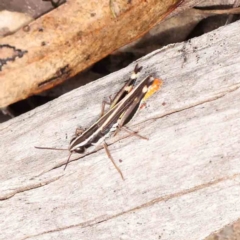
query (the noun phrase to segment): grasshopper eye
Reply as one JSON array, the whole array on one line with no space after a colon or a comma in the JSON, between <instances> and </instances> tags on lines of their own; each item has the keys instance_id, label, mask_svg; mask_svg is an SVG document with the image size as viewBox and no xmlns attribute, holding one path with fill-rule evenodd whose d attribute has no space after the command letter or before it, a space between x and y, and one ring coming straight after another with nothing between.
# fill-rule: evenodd
<instances>
[{"instance_id":1,"label":"grasshopper eye","mask_svg":"<svg viewBox=\"0 0 240 240\"><path fill-rule=\"evenodd\" d=\"M74 152L79 153L84 153L85 152L85 148L81 147L77 148L74 150Z\"/></svg>"}]
</instances>

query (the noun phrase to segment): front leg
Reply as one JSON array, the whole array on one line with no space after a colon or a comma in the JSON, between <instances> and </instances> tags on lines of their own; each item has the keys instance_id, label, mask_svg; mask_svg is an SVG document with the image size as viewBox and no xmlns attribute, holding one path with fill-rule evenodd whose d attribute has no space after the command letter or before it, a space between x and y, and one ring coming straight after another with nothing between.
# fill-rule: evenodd
<instances>
[{"instance_id":1,"label":"front leg","mask_svg":"<svg viewBox=\"0 0 240 240\"><path fill-rule=\"evenodd\" d=\"M80 127L77 127L75 131L75 133L72 137L70 141L71 144L75 139L81 135L82 135L82 133L86 130Z\"/></svg>"},{"instance_id":2,"label":"front leg","mask_svg":"<svg viewBox=\"0 0 240 240\"><path fill-rule=\"evenodd\" d=\"M86 130L80 127L77 127L75 131L75 135L73 136L77 137L81 135L81 134Z\"/></svg>"}]
</instances>

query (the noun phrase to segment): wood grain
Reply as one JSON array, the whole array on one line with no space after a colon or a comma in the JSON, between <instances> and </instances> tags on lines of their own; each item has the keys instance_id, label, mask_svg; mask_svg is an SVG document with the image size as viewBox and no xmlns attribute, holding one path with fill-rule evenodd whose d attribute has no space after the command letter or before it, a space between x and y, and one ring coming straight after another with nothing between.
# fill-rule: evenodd
<instances>
[{"instance_id":1,"label":"wood grain","mask_svg":"<svg viewBox=\"0 0 240 240\"><path fill-rule=\"evenodd\" d=\"M240 21L190 41L168 46L139 59L138 64L144 67L142 77L152 74L163 79L164 83L162 89L149 100L147 108L142 110L130 124L132 129L139 130L142 135L149 137L149 142L122 133L108 141L111 153L124 174L125 181L122 180L106 156L103 149L71 162L65 172L62 165L66 162L68 152L37 150L34 146L46 146L67 147L71 136L78 124L85 128L97 119L103 97L118 90L134 67L135 63L94 83L86 85L26 114L0 125L1 138L0 153L1 157L0 168L0 213L1 219L0 230L0 239L143 239L202 239L225 225L233 222L240 217L240 200L239 196L240 186L240 113L239 109L240 95L239 85L240 63L239 33Z\"/></svg>"},{"instance_id":2,"label":"wood grain","mask_svg":"<svg viewBox=\"0 0 240 240\"><path fill-rule=\"evenodd\" d=\"M110 8L110 0L104 0L99 1L93 0L89 1L79 0L69 0L64 4L39 18L27 26L21 29L13 35L0 39L0 80L1 84L0 93L0 108L5 107L12 103L26 98L31 95L41 92L54 86L75 75L124 45L140 37L170 13L182 3L181 11L200 1L194 0L166 0L162 1L154 0L135 0L130 3L125 0L114 0Z\"/></svg>"}]
</instances>

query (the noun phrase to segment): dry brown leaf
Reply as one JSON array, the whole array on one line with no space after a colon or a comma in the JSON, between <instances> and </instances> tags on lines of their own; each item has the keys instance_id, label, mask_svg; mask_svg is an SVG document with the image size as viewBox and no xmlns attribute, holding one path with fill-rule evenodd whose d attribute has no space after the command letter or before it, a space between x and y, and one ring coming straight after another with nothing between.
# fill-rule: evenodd
<instances>
[{"instance_id":1,"label":"dry brown leaf","mask_svg":"<svg viewBox=\"0 0 240 240\"><path fill-rule=\"evenodd\" d=\"M180 3L186 5L195 3L198 1L168 0L163 1L153 0L136 0L130 2L126 0L114 0L114 3L110 7L109 0L97 1L70 0L51 12L43 16L17 32L13 36L8 36L0 40L0 79L1 83L0 96L0 107L4 107L19 100L26 98L31 95L41 92L58 84L90 66L97 61L122 46L136 39L142 35L176 8ZM112 11L116 11L117 17L113 16ZM111 9L113 5L117 9Z\"/></svg>"}]
</instances>

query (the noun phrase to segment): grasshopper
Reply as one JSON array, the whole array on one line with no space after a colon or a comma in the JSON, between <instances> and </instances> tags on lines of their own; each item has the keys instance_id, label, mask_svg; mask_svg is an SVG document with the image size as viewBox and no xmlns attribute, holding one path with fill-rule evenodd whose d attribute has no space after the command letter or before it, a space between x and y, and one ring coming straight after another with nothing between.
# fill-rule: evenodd
<instances>
[{"instance_id":1,"label":"grasshopper","mask_svg":"<svg viewBox=\"0 0 240 240\"><path fill-rule=\"evenodd\" d=\"M102 116L91 126L86 130L81 133L76 135L70 142L68 150L69 154L64 170L71 159L70 158L73 152L82 154L88 149L93 146L95 147L102 145L104 148L108 156L120 174L123 180L123 175L121 171L117 166L114 161L108 149L105 139L115 134L127 124L134 116L139 108L141 108L147 99L158 90L162 83L162 81L151 76L149 76L142 80L138 85L134 87L138 72L142 69L136 65L134 72L131 77L120 90L116 95L112 102L108 111ZM67 150L63 149L40 147L35 147L40 149ZM135 135L141 136L135 133ZM129 129L126 131L130 131Z\"/></svg>"}]
</instances>

